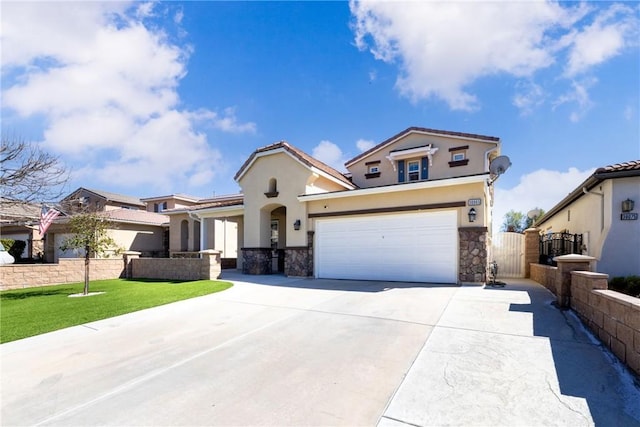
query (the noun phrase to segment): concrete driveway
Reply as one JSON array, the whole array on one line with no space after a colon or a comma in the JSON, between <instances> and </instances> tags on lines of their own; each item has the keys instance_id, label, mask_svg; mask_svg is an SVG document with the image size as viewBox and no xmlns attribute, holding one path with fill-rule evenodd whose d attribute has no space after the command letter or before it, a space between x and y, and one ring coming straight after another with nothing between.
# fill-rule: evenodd
<instances>
[{"instance_id":1,"label":"concrete driveway","mask_svg":"<svg viewBox=\"0 0 640 427\"><path fill-rule=\"evenodd\" d=\"M466 425L640 425L640 394L630 378L597 344L589 340L574 318L551 307L548 291L532 282L513 282L502 290L436 285L296 279L273 276L246 276L225 272L224 278L236 284L227 291L1 345L2 425L383 425L387 426Z\"/></svg>"}]
</instances>

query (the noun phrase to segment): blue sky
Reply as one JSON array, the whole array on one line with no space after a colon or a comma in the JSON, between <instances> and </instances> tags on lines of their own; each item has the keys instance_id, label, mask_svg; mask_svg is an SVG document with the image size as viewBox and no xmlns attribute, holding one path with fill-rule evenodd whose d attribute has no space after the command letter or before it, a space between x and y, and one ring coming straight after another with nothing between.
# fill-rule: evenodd
<instances>
[{"instance_id":1,"label":"blue sky","mask_svg":"<svg viewBox=\"0 0 640 427\"><path fill-rule=\"evenodd\" d=\"M513 166L496 182L496 217L512 208L524 212L536 206L549 209L598 167L640 158L640 7L638 2L502 2L140 2L2 3L2 134L33 140L60 157L73 170L69 191L81 186L143 197L176 193L205 197L238 192L233 176L252 150L283 139L337 168L363 150L411 126L500 136L503 154L510 156Z\"/></svg>"}]
</instances>

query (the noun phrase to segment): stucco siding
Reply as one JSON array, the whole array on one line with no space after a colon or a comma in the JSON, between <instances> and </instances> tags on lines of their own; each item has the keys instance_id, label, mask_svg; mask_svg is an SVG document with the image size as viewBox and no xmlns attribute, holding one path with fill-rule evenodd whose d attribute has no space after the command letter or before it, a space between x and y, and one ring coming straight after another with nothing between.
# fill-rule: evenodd
<instances>
[{"instance_id":1,"label":"stucco siding","mask_svg":"<svg viewBox=\"0 0 640 427\"><path fill-rule=\"evenodd\" d=\"M610 214L610 228L603 242L602 255L598 264L598 271L605 273L612 277L617 276L640 275L640 220L621 220L621 203L628 198L636 202L636 214L640 209L640 177L633 177L629 178L620 178L612 181L612 194Z\"/></svg>"},{"instance_id":2,"label":"stucco siding","mask_svg":"<svg viewBox=\"0 0 640 427\"><path fill-rule=\"evenodd\" d=\"M110 236L115 240L116 246L122 249L141 252L145 256L159 256L164 253L163 242L163 237L164 229L159 227L153 226L126 224L119 224L117 229L109 231Z\"/></svg>"},{"instance_id":3,"label":"stucco siding","mask_svg":"<svg viewBox=\"0 0 640 427\"><path fill-rule=\"evenodd\" d=\"M484 182L428 189L423 189L407 191L401 191L371 195L356 196L323 200L308 201L309 215L320 214L318 215L373 209L379 209L421 205L434 205L446 203L464 202L465 206L457 207L458 227L475 226L487 226L485 210L480 206L476 206L477 215L475 223L470 223L468 217L469 208L466 204L469 199L479 198L484 202ZM309 227L313 231L313 221L310 221Z\"/></svg>"},{"instance_id":4,"label":"stucco siding","mask_svg":"<svg viewBox=\"0 0 640 427\"><path fill-rule=\"evenodd\" d=\"M281 206L286 206L286 219L280 223L280 232L286 236L286 246L306 246L306 231L304 227L304 218L306 218L306 205L297 201L297 196L305 193L306 187L313 175L311 171L289 155L283 152L279 152L256 158L249 171L240 178L239 183L245 196L244 241L244 247L270 247L270 227L266 226L270 221L270 215L271 211ZM270 191L270 183L271 179L276 179L278 196L268 197L264 194ZM299 218L303 224L302 228L297 231L293 229L293 222Z\"/></svg>"},{"instance_id":5,"label":"stucco siding","mask_svg":"<svg viewBox=\"0 0 640 427\"><path fill-rule=\"evenodd\" d=\"M181 244L181 225L183 220L189 223L188 229L192 230L191 221L187 213L183 214L175 214L170 216L170 224L169 247L170 252L177 252L182 250Z\"/></svg>"},{"instance_id":6,"label":"stucco siding","mask_svg":"<svg viewBox=\"0 0 640 427\"><path fill-rule=\"evenodd\" d=\"M610 202L611 182L607 181L592 189L589 194L584 194L568 206L561 210L557 214L539 226L543 233L554 233L566 230L573 234L583 234L583 243L586 247L582 254L592 256L599 260L602 254L603 243L611 225Z\"/></svg>"},{"instance_id":7,"label":"stucco siding","mask_svg":"<svg viewBox=\"0 0 640 427\"><path fill-rule=\"evenodd\" d=\"M353 182L360 187L364 188L387 185L398 183L398 173L393 164L386 157L392 151L419 147L431 144L439 149L433 156L433 164L428 167L428 179L437 179L471 175L487 172L485 160L487 151L497 146L497 144L452 137L445 137L412 133L402 138L383 149L361 159L348 168L353 177ZM469 163L461 166L450 166L451 156L450 148L469 146L465 153ZM380 177L366 179L365 174L369 173L367 163L379 161ZM415 160L421 158L417 156Z\"/></svg>"}]
</instances>

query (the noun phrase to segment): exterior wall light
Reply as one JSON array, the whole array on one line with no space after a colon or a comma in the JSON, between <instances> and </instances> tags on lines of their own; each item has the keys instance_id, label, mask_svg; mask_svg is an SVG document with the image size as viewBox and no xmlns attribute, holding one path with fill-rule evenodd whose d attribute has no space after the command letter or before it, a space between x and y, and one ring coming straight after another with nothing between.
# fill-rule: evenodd
<instances>
[{"instance_id":1,"label":"exterior wall light","mask_svg":"<svg viewBox=\"0 0 640 427\"><path fill-rule=\"evenodd\" d=\"M469 222L475 222L477 214L475 208L471 208L468 213Z\"/></svg>"},{"instance_id":2,"label":"exterior wall light","mask_svg":"<svg viewBox=\"0 0 640 427\"><path fill-rule=\"evenodd\" d=\"M301 221L302 220L298 219L294 222L293 227L294 225L294 230L300 230L301 225Z\"/></svg>"},{"instance_id":3,"label":"exterior wall light","mask_svg":"<svg viewBox=\"0 0 640 427\"><path fill-rule=\"evenodd\" d=\"M629 212L633 211L634 207L634 201L628 198L622 202L622 212Z\"/></svg>"}]
</instances>

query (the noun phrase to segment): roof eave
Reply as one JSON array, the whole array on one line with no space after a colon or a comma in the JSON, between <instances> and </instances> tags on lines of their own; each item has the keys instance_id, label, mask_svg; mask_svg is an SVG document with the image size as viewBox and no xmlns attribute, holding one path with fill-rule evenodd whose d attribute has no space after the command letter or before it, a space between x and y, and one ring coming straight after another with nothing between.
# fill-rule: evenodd
<instances>
[{"instance_id":1,"label":"roof eave","mask_svg":"<svg viewBox=\"0 0 640 427\"><path fill-rule=\"evenodd\" d=\"M377 187L359 188L352 190L337 191L331 192L306 195L300 195L296 198L302 202L320 200L381 194L394 192L418 190L444 187L456 185L464 185L485 182L489 174L483 172L482 174L472 175L460 177L440 179L390 185Z\"/></svg>"}]
</instances>

